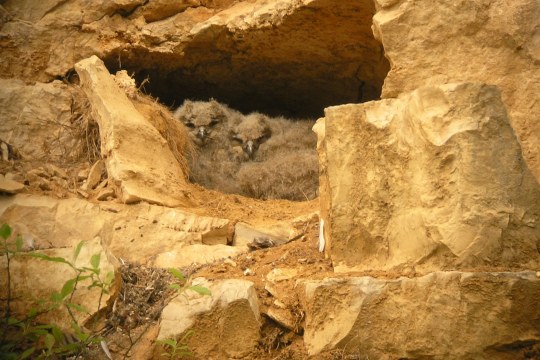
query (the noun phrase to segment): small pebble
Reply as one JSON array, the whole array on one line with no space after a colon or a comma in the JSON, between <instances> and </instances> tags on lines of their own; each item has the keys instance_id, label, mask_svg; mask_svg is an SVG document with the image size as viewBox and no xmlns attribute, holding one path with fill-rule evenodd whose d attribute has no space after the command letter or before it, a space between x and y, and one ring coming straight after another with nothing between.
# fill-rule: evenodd
<instances>
[{"instance_id":1,"label":"small pebble","mask_svg":"<svg viewBox=\"0 0 540 360\"><path fill-rule=\"evenodd\" d=\"M229 265L233 267L237 267L237 263L232 260L228 258L224 260L224 264L225 264Z\"/></svg>"}]
</instances>

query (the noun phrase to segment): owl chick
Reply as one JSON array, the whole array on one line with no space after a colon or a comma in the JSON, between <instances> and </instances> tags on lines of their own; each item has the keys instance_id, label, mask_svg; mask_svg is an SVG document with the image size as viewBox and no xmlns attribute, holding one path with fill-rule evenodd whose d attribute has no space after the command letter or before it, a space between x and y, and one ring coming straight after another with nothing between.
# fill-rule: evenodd
<instances>
[{"instance_id":1,"label":"owl chick","mask_svg":"<svg viewBox=\"0 0 540 360\"><path fill-rule=\"evenodd\" d=\"M204 146L214 141L220 140L220 135L227 135L227 124L230 119L240 116L241 114L212 99L207 102L186 100L174 113L174 117L178 119L188 128L190 136L194 143L200 146Z\"/></svg>"},{"instance_id":2,"label":"owl chick","mask_svg":"<svg viewBox=\"0 0 540 360\"><path fill-rule=\"evenodd\" d=\"M318 163L316 151L316 136L311 130L314 121L294 121L283 118L272 118L257 112L245 115L213 100L206 102L188 100L176 110L175 115L190 131L190 136L197 146L195 158L190 159L190 180L208 188L224 192L266 199L279 199L300 200L311 199L317 196L318 186Z\"/></svg>"},{"instance_id":3,"label":"owl chick","mask_svg":"<svg viewBox=\"0 0 540 360\"><path fill-rule=\"evenodd\" d=\"M208 188L230 193L238 193L238 188L235 181L231 181L238 170L239 165L233 152L230 136L233 124L239 123L242 114L212 99L208 102L187 100L174 112L174 116L184 124L188 131L191 139L196 146L194 156L188 159L190 171L189 176L190 180Z\"/></svg>"},{"instance_id":4,"label":"owl chick","mask_svg":"<svg viewBox=\"0 0 540 360\"><path fill-rule=\"evenodd\" d=\"M240 146L244 153L244 160L253 160L260 145L270 138L272 133L266 116L258 113L251 113L251 114L238 118L236 124L233 124L231 131L231 138L233 142Z\"/></svg>"}]
</instances>

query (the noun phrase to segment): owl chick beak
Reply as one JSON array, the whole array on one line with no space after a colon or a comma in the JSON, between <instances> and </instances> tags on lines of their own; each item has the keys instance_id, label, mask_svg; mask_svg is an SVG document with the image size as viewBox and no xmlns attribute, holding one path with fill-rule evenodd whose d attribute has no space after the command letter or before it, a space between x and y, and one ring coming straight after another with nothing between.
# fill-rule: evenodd
<instances>
[{"instance_id":1,"label":"owl chick beak","mask_svg":"<svg viewBox=\"0 0 540 360\"><path fill-rule=\"evenodd\" d=\"M252 140L248 140L244 148L244 151L248 154L249 158L253 158L255 150L255 145L253 141Z\"/></svg>"},{"instance_id":2,"label":"owl chick beak","mask_svg":"<svg viewBox=\"0 0 540 360\"><path fill-rule=\"evenodd\" d=\"M202 127L199 127L196 135L199 139L204 140L208 134L208 133L205 127L204 126L200 126Z\"/></svg>"}]
</instances>

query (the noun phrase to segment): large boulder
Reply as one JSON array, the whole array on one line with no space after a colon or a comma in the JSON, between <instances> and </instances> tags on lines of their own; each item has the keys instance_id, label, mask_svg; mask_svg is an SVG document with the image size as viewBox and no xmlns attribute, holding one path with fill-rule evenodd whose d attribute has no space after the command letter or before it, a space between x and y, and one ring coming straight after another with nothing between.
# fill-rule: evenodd
<instances>
[{"instance_id":1,"label":"large boulder","mask_svg":"<svg viewBox=\"0 0 540 360\"><path fill-rule=\"evenodd\" d=\"M11 308L16 319L23 319L30 309L39 309L50 300L53 293L61 291L66 281L76 278L77 272L64 262L44 260L25 255L32 249L34 244L30 242L31 238L24 237L24 233L18 228L14 233L23 235L23 251L10 259L9 266L5 256L0 257L0 293L7 296L8 270L11 287ZM101 244L98 237L84 243L76 260L73 262L74 251L79 243L74 241L61 247L42 250L38 252L52 258L59 258L71 262L78 268L86 267L91 268L91 258L99 254L100 277L101 281L113 280L114 270L113 264L108 260L107 253ZM105 307L110 297L110 293L102 293L99 287L89 287L92 283L91 279L80 280L73 292L70 302L81 305L86 311L72 311L74 317L81 326L88 321L99 310ZM65 330L70 330L73 319L63 306L39 316L39 321L55 324ZM114 289L114 282L111 282L111 294ZM88 271L82 275L88 275Z\"/></svg>"},{"instance_id":2,"label":"large boulder","mask_svg":"<svg viewBox=\"0 0 540 360\"><path fill-rule=\"evenodd\" d=\"M495 266L534 268L540 263L538 248L540 241L540 187L522 159L519 143L510 125L508 116L496 86L464 83L424 87L395 99L327 108L325 117L324 162L326 187L321 187L321 202L328 251L337 270L358 269L386 269L416 266L417 270L427 271L448 268Z\"/></svg>"},{"instance_id":3,"label":"large boulder","mask_svg":"<svg viewBox=\"0 0 540 360\"><path fill-rule=\"evenodd\" d=\"M366 277L300 281L301 296L306 314L304 339L309 355L336 348L363 358L386 359L512 359L530 358L527 354L528 348L540 342L540 308L537 303L540 293L540 279L532 272L502 273L435 272L422 277L390 280Z\"/></svg>"},{"instance_id":4,"label":"large boulder","mask_svg":"<svg viewBox=\"0 0 540 360\"><path fill-rule=\"evenodd\" d=\"M486 0L456 3L443 0L408 0L404 1L388 0L376 0L378 11L373 19L374 36L384 44L385 54L392 66L383 86L382 98L391 98L423 86L457 82L479 82L497 85L501 90L503 101L507 107L512 124L523 147L523 154L534 175L540 180L540 103L537 99L540 92L540 36L538 32L538 19L540 15L540 3L536 0L518 0L510 2L503 0Z\"/></svg>"}]
</instances>

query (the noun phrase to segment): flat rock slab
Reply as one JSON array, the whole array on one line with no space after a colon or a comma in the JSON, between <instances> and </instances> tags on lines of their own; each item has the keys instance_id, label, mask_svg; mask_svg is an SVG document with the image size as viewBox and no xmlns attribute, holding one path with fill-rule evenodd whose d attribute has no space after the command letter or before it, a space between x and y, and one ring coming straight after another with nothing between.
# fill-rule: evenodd
<instances>
[{"instance_id":1,"label":"flat rock slab","mask_svg":"<svg viewBox=\"0 0 540 360\"><path fill-rule=\"evenodd\" d=\"M265 241L272 246L282 245L288 241L286 237L281 234L277 234L273 231L267 231L263 230L253 227L245 223L239 222L235 224L234 241L234 245L241 247L247 247L248 244L252 244L254 241L258 241L262 242Z\"/></svg>"},{"instance_id":2,"label":"flat rock slab","mask_svg":"<svg viewBox=\"0 0 540 360\"><path fill-rule=\"evenodd\" d=\"M534 272L498 273L437 272L417 278L403 278L388 280L365 277L299 281L306 314L304 341L310 355L337 348L374 359L422 358L437 359L488 359L519 358L518 353L528 346L540 342L540 308L537 303L540 296L540 280Z\"/></svg>"},{"instance_id":3,"label":"flat rock slab","mask_svg":"<svg viewBox=\"0 0 540 360\"><path fill-rule=\"evenodd\" d=\"M81 87L87 95L92 107L92 113L99 126L101 141L101 152L105 161L109 178L119 185L121 200L126 203L131 203L143 200L148 202L172 207L192 204L185 191L187 186L186 177L164 138L160 134L135 108L133 104L118 86L102 61L96 55L76 63L75 68L81 80Z\"/></svg>"},{"instance_id":4,"label":"flat rock slab","mask_svg":"<svg viewBox=\"0 0 540 360\"><path fill-rule=\"evenodd\" d=\"M24 190L25 186L24 184L18 182L11 179L5 177L4 175L0 174L0 193L5 192L3 193L13 194L21 192Z\"/></svg>"},{"instance_id":5,"label":"flat rock slab","mask_svg":"<svg viewBox=\"0 0 540 360\"><path fill-rule=\"evenodd\" d=\"M195 265L207 264L226 259L235 257L248 251L247 248L223 245L211 245L193 244L180 247L176 247L174 250L161 253L148 263L149 265L161 268L184 268Z\"/></svg>"},{"instance_id":6,"label":"flat rock slab","mask_svg":"<svg viewBox=\"0 0 540 360\"><path fill-rule=\"evenodd\" d=\"M315 212L297 217L289 221L281 221L262 225L254 226L243 222L239 222L235 224L233 243L236 246L243 247L249 244L264 243L273 244L270 246L278 246L298 238L304 234L310 223L315 223L319 221L319 217L318 212Z\"/></svg>"},{"instance_id":7,"label":"flat rock slab","mask_svg":"<svg viewBox=\"0 0 540 360\"><path fill-rule=\"evenodd\" d=\"M50 248L72 247L81 240L90 241L98 237L108 253L116 258L135 263L171 266L189 265L202 259L219 259L237 254L237 249L226 245L228 241L230 224L229 220L195 215L184 211L143 203L131 205L112 203L97 204L77 198L61 200L40 196L18 194L10 197L0 197L0 223L5 222L14 228L37 249ZM175 261L162 262L155 259L168 259L167 254L176 253ZM221 248L220 256L214 252L214 248L211 244ZM190 252L182 250L195 245L199 247Z\"/></svg>"}]
</instances>

